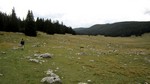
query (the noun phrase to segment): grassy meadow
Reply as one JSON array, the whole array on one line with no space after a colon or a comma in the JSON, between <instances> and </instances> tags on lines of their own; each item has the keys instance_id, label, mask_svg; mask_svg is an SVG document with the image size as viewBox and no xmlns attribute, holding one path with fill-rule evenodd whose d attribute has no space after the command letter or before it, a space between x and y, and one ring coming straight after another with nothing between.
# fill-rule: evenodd
<instances>
[{"instance_id":1,"label":"grassy meadow","mask_svg":"<svg viewBox=\"0 0 150 84\"><path fill-rule=\"evenodd\" d=\"M57 35L59 34L52 35L48 35L44 33L38 32L38 37L28 37L23 34L19 33L4 32L0 32L0 84L41 84L41 79L46 76L44 72L51 68L56 74L60 76L63 84L77 84L81 82L89 84L150 84L150 34L146 34L140 37L130 36L132 37L114 37L94 36L80 35L82 36L76 35ZM53 54L53 58L43 58L44 62L39 63L29 62L29 58L35 58L33 54L41 54L43 53L48 53ZM24 50L18 48L18 46L22 38L25 40L25 46Z\"/></svg>"}]
</instances>

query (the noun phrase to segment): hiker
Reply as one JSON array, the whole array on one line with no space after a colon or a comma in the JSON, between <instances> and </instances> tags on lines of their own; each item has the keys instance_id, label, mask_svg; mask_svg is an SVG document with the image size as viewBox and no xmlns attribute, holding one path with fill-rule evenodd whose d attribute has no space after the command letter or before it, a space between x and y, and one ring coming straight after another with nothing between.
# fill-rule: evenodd
<instances>
[{"instance_id":1,"label":"hiker","mask_svg":"<svg viewBox=\"0 0 150 84\"><path fill-rule=\"evenodd\" d=\"M20 43L22 49L24 49L25 40L24 42L23 38Z\"/></svg>"}]
</instances>

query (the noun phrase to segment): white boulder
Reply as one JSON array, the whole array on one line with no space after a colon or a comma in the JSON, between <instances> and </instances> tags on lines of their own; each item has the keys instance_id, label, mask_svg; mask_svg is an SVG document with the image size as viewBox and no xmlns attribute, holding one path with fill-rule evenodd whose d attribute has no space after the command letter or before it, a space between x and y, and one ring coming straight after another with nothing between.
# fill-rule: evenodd
<instances>
[{"instance_id":1,"label":"white boulder","mask_svg":"<svg viewBox=\"0 0 150 84\"><path fill-rule=\"evenodd\" d=\"M87 84L89 83L80 82L77 84Z\"/></svg>"},{"instance_id":2,"label":"white boulder","mask_svg":"<svg viewBox=\"0 0 150 84\"><path fill-rule=\"evenodd\" d=\"M2 76L4 75L0 73L0 76Z\"/></svg>"},{"instance_id":3,"label":"white boulder","mask_svg":"<svg viewBox=\"0 0 150 84\"><path fill-rule=\"evenodd\" d=\"M45 54L34 54L35 57L39 57L46 58L52 58L53 54L47 53L43 53Z\"/></svg>"},{"instance_id":4,"label":"white boulder","mask_svg":"<svg viewBox=\"0 0 150 84\"><path fill-rule=\"evenodd\" d=\"M39 60L35 59L29 59L29 61L37 63L39 63Z\"/></svg>"},{"instance_id":5,"label":"white boulder","mask_svg":"<svg viewBox=\"0 0 150 84\"><path fill-rule=\"evenodd\" d=\"M47 58L51 58L53 55L49 53L44 53L46 54L40 54L40 57Z\"/></svg>"},{"instance_id":6,"label":"white boulder","mask_svg":"<svg viewBox=\"0 0 150 84\"><path fill-rule=\"evenodd\" d=\"M45 82L49 83L50 84L58 82L58 83L62 84L61 80L59 79L61 78L49 77L45 77L40 81L44 83Z\"/></svg>"},{"instance_id":7,"label":"white boulder","mask_svg":"<svg viewBox=\"0 0 150 84\"><path fill-rule=\"evenodd\" d=\"M56 83L62 84L61 80L58 75L57 76L54 72L53 74L53 70L49 69L45 72L47 73L45 74L49 76L42 78L41 82L45 83L44 82L51 84L54 83L58 82Z\"/></svg>"}]
</instances>

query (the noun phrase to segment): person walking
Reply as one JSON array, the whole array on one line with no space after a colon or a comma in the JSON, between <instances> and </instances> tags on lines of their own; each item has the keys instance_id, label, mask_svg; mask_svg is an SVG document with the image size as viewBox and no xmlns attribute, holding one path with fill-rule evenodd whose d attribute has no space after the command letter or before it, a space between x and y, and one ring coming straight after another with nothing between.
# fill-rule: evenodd
<instances>
[{"instance_id":1,"label":"person walking","mask_svg":"<svg viewBox=\"0 0 150 84\"><path fill-rule=\"evenodd\" d=\"M22 39L20 43L22 51L24 49L25 41Z\"/></svg>"}]
</instances>

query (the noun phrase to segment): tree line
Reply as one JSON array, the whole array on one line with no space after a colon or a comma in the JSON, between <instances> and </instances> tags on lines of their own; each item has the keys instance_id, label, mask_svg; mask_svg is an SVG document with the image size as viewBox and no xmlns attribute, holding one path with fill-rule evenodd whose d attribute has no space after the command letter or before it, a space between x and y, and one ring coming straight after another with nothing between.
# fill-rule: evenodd
<instances>
[{"instance_id":1,"label":"tree line","mask_svg":"<svg viewBox=\"0 0 150 84\"><path fill-rule=\"evenodd\" d=\"M67 27L67 26L63 24L63 22L60 23L59 21L53 21L50 19L46 19L37 17L36 21L35 19L34 21L34 16L32 11L30 10L29 9L26 17L26 18L22 20L16 16L15 9L14 7L12 10L12 14L9 15L5 13L1 12L0 13L0 31L13 32L23 32L25 35L30 36L37 36L37 31L46 32L44 33L51 34L66 34L66 33L75 35L75 31L70 27Z\"/></svg>"}]
</instances>

